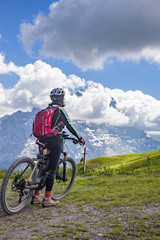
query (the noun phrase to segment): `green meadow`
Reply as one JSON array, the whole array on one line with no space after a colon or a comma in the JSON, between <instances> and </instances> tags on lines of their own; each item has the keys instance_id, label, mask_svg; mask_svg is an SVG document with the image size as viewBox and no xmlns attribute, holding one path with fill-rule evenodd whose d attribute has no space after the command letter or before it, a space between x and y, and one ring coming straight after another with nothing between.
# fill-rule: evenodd
<instances>
[{"instance_id":1,"label":"green meadow","mask_svg":"<svg viewBox=\"0 0 160 240\"><path fill-rule=\"evenodd\" d=\"M36 232L36 238L34 235L34 229L30 229L31 239L42 239L41 236L45 239L52 239L53 236L57 239L132 239L136 239L156 240L160 239L160 158L160 150L146 153L114 156L108 157L103 157L92 159L86 161L86 170L83 174L83 163L77 163L77 176L71 191L64 199L61 199L61 204L59 208L43 209L36 206L30 206L26 207L27 213L32 214L35 212L39 214L39 219L42 223L50 221L50 225L47 225L49 230L39 230L39 222L33 222ZM0 170L0 183L1 183L6 170ZM16 216L23 218L27 216L25 210ZM2 233L6 233L8 228L3 227ZM15 215L9 217L10 220L15 219ZM52 217L56 214L57 220ZM73 220L67 221L68 217ZM4 217L3 221L9 219ZM44 215L47 211L48 216ZM18 230L18 225L15 226Z\"/></svg>"},{"instance_id":2,"label":"green meadow","mask_svg":"<svg viewBox=\"0 0 160 240\"><path fill-rule=\"evenodd\" d=\"M97 207L104 206L102 207L117 206L136 205L136 206L149 203L150 202L156 203L159 202L160 190L160 150L156 151L144 153L124 155L120 155L108 157L103 157L92 159L86 161L86 170L83 174L83 164L78 162L77 167L77 174L74 186L71 191L67 198L71 202L76 200L77 204L82 205L86 203L92 203ZM0 183L5 175L6 170L0 170Z\"/></svg>"},{"instance_id":3,"label":"green meadow","mask_svg":"<svg viewBox=\"0 0 160 240\"><path fill-rule=\"evenodd\" d=\"M151 202L154 203L158 203L160 199L160 151L155 151L146 153L136 154L124 155L108 157L104 157L93 159L86 161L86 171L83 175L83 164L81 163L77 164L77 175L73 190L70 193L67 198L71 201L76 199L77 204L82 205L86 203L91 203L98 207L128 206L138 206L146 204Z\"/></svg>"}]
</instances>

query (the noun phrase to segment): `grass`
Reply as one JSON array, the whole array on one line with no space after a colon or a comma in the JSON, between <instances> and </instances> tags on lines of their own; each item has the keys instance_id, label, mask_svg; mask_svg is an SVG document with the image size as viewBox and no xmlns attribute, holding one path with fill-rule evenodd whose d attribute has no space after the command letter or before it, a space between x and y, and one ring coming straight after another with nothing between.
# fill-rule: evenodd
<instances>
[{"instance_id":1,"label":"grass","mask_svg":"<svg viewBox=\"0 0 160 240\"><path fill-rule=\"evenodd\" d=\"M96 226L95 230L97 235L99 234L109 239L136 239L159 239L160 231L160 212L146 212L143 215L142 210L145 206L146 210L151 203L154 206L159 206L160 192L160 151L156 151L147 153L124 155L98 158L89 160L86 163L86 173L82 175L82 163L77 164L77 175L72 190L65 198L61 200L61 206L54 215L54 217L59 217L59 214L68 215L68 210L65 206L65 202L75 205L79 212L83 214L88 213L87 218L85 217L84 222L77 220L77 222L63 222L60 224L50 223L48 232L45 235L49 238L55 237L58 239L72 239L73 235L75 239L90 239L90 227ZM41 233L36 223L31 219L29 223L33 228L33 232L32 239L39 240L43 238L42 236L36 235ZM111 214L114 209L118 209L119 215L122 208L129 209L129 220L127 219L121 220L123 216L115 215ZM38 215L42 222L48 221L45 212L52 216L52 211L45 209L38 209ZM91 206L96 211L101 212L101 216L93 217L93 213L87 210L87 206ZM1 170L0 173L0 183L2 181L5 171ZM99 229L104 229L109 226L109 231L102 231L98 232ZM0 235L2 235L5 230L4 228L0 228ZM11 216L8 220L15 220L15 216Z\"/></svg>"},{"instance_id":2,"label":"grass","mask_svg":"<svg viewBox=\"0 0 160 240\"><path fill-rule=\"evenodd\" d=\"M77 177L73 188L69 195L66 197L68 202L74 202L76 199L76 204L80 206L87 204L92 204L99 208L119 206L139 206L147 204L151 202L157 203L159 202L160 190L159 186L160 184L160 175L142 176L131 176L133 175L127 176L121 176L123 175L117 176L108 177L103 175L101 176L95 176Z\"/></svg>"},{"instance_id":3,"label":"grass","mask_svg":"<svg viewBox=\"0 0 160 240\"><path fill-rule=\"evenodd\" d=\"M152 202L157 203L159 202L160 190L159 186L160 184L160 150L156 151L144 153L124 155L108 157L97 158L86 161L86 173L82 176L82 163L79 163L77 166L79 176L76 179L72 193L68 196L72 202L73 195L78 199L77 204L90 203L94 204L98 207L127 206L132 205L138 206L146 204Z\"/></svg>"},{"instance_id":4,"label":"grass","mask_svg":"<svg viewBox=\"0 0 160 240\"><path fill-rule=\"evenodd\" d=\"M83 239L88 239L88 237L86 238L84 238L86 232L87 232L87 229L85 225L83 224L85 223L80 222L74 223L76 222L68 222L62 225L56 224L50 224L50 227L53 229L47 233L47 236L61 237L69 237L69 240L71 236L71 239L73 234L74 236L74 238L77 239L82 239L82 235L83 235ZM56 236L55 235L56 233Z\"/></svg>"}]
</instances>

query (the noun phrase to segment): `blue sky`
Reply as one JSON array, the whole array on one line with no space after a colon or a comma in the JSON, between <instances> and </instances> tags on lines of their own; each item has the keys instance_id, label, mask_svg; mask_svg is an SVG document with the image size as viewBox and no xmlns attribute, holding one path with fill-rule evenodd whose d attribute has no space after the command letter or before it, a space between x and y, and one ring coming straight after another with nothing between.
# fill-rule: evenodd
<instances>
[{"instance_id":1,"label":"blue sky","mask_svg":"<svg viewBox=\"0 0 160 240\"><path fill-rule=\"evenodd\" d=\"M160 74L160 66L156 63L151 63L145 60L141 60L137 63L131 60L125 61L120 61L115 58L113 63L110 64L106 63L104 64L103 69L97 70L89 70L83 71L75 64L70 61L66 61L49 58L43 58L43 60L53 66L61 68L66 75L75 74L88 80L102 83L103 85L112 89L117 88L125 90L123 91L132 90L141 90L143 93L148 94L159 100ZM0 41L0 51L4 53L8 62L12 61L17 65L25 65L29 63L33 63L35 60L41 58L39 57L29 56L26 52L22 43L17 36L20 34L20 26L23 22L32 23L37 14L41 12L46 15L50 14L49 13L49 5L54 1L50 0L22 0L8 0L0 2L0 32L1 36ZM9 77L2 75L0 77L0 81L6 86L11 86L13 78L13 85L16 80L16 76Z\"/></svg>"},{"instance_id":2,"label":"blue sky","mask_svg":"<svg viewBox=\"0 0 160 240\"><path fill-rule=\"evenodd\" d=\"M34 17L41 11L48 15L49 11L49 5L53 2L52 0L48 1L38 0L33 1L31 0L7 0L5 1L1 1L0 6L0 32L1 36L0 47L1 52L2 52L6 54L6 60L15 62L18 65L24 65L31 62L35 61L35 59L34 59L27 54L24 50L22 43L19 41L18 36L20 32L20 25L24 22L32 22Z\"/></svg>"},{"instance_id":3,"label":"blue sky","mask_svg":"<svg viewBox=\"0 0 160 240\"><path fill-rule=\"evenodd\" d=\"M0 109L1 115L10 114L19 109L24 110L31 110L33 106L41 107L47 104L49 91L58 84L66 89L67 107L73 118L103 121L116 125L126 125L138 127L144 130L152 136L160 136L160 99L159 95L160 81L160 15L159 11L160 7L160 2L155 0L151 1L147 0L136 0L131 2L127 0L61 0L57 1L49 0L8 0L0 2ZM78 98L72 94L76 90L82 88L88 89ZM110 108L110 102L112 97L117 101L116 109ZM77 113L77 106L83 106L83 109ZM69 104L70 100L75 103L75 109ZM86 100L88 103L86 107Z\"/></svg>"}]
</instances>

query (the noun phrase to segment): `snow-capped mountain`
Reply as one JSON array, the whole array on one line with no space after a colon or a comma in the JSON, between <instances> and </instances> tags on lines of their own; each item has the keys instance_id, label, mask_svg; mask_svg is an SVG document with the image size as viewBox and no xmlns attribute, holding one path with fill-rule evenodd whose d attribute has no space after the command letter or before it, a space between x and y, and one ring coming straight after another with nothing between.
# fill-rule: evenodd
<instances>
[{"instance_id":1,"label":"snow-capped mountain","mask_svg":"<svg viewBox=\"0 0 160 240\"><path fill-rule=\"evenodd\" d=\"M73 120L73 125L86 141L87 153L87 159L103 156L112 155L124 154L137 153L151 151L160 149L160 142L156 141L151 138L147 137L147 134L143 131L136 128L128 127L122 127L112 126L108 124L104 123L96 123L83 121ZM29 136L32 132L32 126L33 120L38 109L33 109L33 112L22 112L20 111L16 112L10 116L6 115L0 119L0 168L7 168L17 157L22 156L27 156L34 157L38 152L38 148L35 142L35 138ZM83 155L83 146L75 145L71 142L67 142L66 146L66 150L78 163ZM116 104L114 101L111 103Z\"/></svg>"}]
</instances>

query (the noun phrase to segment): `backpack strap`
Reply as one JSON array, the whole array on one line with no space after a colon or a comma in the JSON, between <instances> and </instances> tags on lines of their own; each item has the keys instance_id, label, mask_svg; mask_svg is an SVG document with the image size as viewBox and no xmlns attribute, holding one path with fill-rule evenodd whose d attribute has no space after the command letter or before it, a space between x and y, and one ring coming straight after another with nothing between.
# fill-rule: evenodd
<instances>
[{"instance_id":1,"label":"backpack strap","mask_svg":"<svg viewBox=\"0 0 160 240\"><path fill-rule=\"evenodd\" d=\"M58 123L58 121L60 114L60 110L58 113L58 116L55 122L51 132L54 132L55 130L60 131L60 127L63 125L63 121L59 121ZM61 107L61 106L58 105L58 106L53 107L53 106L49 108L54 108L54 111L52 115L54 115L54 113L57 109Z\"/></svg>"}]
</instances>

